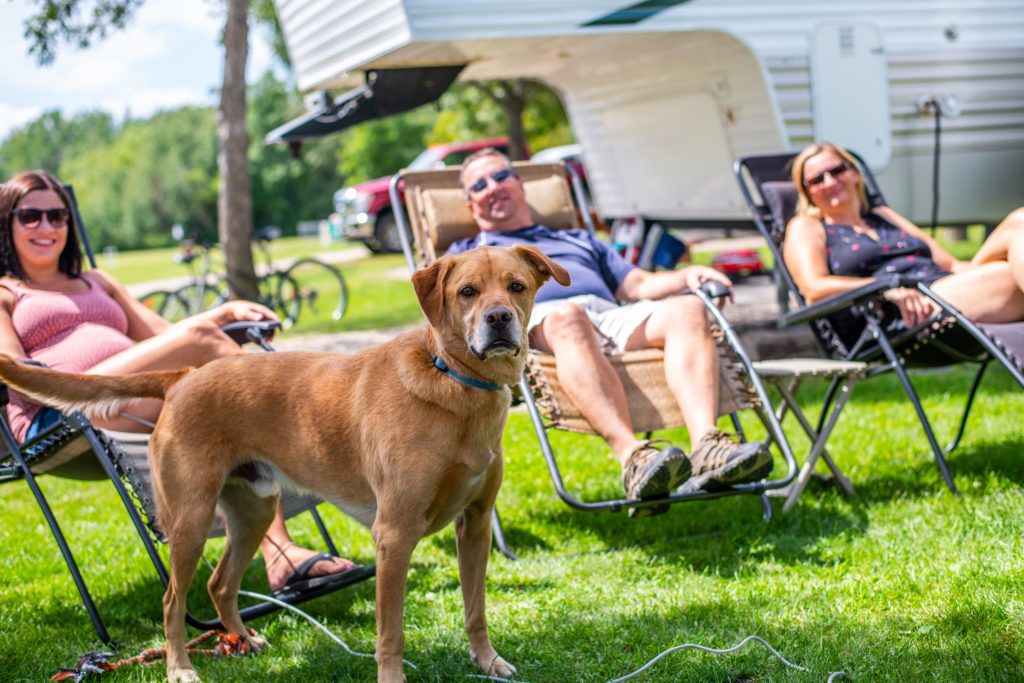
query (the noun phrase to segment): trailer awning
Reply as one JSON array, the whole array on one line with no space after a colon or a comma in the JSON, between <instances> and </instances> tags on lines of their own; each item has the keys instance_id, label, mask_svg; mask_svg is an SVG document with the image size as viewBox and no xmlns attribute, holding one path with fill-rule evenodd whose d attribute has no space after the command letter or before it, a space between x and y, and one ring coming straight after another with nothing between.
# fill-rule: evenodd
<instances>
[{"instance_id":1,"label":"trailer awning","mask_svg":"<svg viewBox=\"0 0 1024 683\"><path fill-rule=\"evenodd\" d=\"M315 139L365 121L401 113L438 99L454 81L465 65L367 70L366 83L332 100L327 96L317 109L282 125L265 136L265 144L289 143L294 145L303 141Z\"/></svg>"}]
</instances>

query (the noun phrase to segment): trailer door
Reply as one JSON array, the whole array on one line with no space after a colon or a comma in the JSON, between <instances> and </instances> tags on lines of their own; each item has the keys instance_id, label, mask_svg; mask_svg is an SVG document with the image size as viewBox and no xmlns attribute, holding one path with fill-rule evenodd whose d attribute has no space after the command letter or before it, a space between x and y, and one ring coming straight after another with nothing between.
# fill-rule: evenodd
<instances>
[{"instance_id":1,"label":"trailer door","mask_svg":"<svg viewBox=\"0 0 1024 683\"><path fill-rule=\"evenodd\" d=\"M880 171L888 165L891 157L892 144L886 55L881 30L872 23L826 22L817 26L811 35L810 62L814 137L816 141L829 141L858 152L873 171Z\"/></svg>"}]
</instances>

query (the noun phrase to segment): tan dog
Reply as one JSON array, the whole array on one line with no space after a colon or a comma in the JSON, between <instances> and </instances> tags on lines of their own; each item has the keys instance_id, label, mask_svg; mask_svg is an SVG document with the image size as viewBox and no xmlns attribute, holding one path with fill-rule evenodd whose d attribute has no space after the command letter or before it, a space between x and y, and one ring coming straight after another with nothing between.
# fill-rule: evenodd
<instances>
[{"instance_id":1,"label":"tan dog","mask_svg":"<svg viewBox=\"0 0 1024 683\"><path fill-rule=\"evenodd\" d=\"M223 625L259 651L266 641L246 634L237 609L237 593L243 573L271 522L279 496L275 478L312 491L370 528L376 549L377 581L378 681L402 681L404 592L411 555L419 540L455 521L458 559L471 661L486 672L510 678L516 671L491 647L485 617L485 575L491 540L490 518L502 478L501 438L510 401L509 385L519 381L526 350L526 329L537 289L550 277L568 285L568 273L533 247L481 247L453 257L444 257L413 275L414 288L430 325L353 355L298 352L243 355L210 363L198 369L109 377L65 374L29 366L0 355L0 377L15 390L43 404L97 415L131 398L153 397L166 399L149 446L160 518L169 539L171 581L164 598L164 624L168 651L167 670L170 681L199 681L185 650L185 598L218 506L225 519L228 533L224 553L207 586ZM257 482L231 475L234 469L256 462ZM482 389L464 382L465 378L495 385ZM451 372L439 368L434 358L441 359Z\"/></svg>"}]
</instances>

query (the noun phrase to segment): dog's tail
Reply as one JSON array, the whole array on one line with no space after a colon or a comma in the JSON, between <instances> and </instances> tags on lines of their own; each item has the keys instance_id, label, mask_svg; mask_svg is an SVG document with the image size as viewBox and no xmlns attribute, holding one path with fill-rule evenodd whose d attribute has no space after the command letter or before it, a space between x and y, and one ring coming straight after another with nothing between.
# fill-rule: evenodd
<instances>
[{"instance_id":1,"label":"dog's tail","mask_svg":"<svg viewBox=\"0 0 1024 683\"><path fill-rule=\"evenodd\" d=\"M119 406L132 399L149 398L162 399L170 388L193 369L187 368L178 370L149 372L119 376L89 375L66 373L19 362L7 355L0 354L0 379L27 399L66 412L81 410L90 418L106 418L111 416Z\"/></svg>"}]
</instances>

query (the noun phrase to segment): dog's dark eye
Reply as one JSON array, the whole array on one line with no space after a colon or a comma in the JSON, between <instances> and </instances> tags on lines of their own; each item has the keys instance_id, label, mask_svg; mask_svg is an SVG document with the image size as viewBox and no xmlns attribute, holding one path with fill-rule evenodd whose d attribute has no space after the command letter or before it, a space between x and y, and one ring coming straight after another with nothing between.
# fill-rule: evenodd
<instances>
[{"instance_id":1,"label":"dog's dark eye","mask_svg":"<svg viewBox=\"0 0 1024 683\"><path fill-rule=\"evenodd\" d=\"M523 292L527 287L522 283L517 281L511 282L510 289L511 291L517 293Z\"/></svg>"},{"instance_id":2,"label":"dog's dark eye","mask_svg":"<svg viewBox=\"0 0 1024 683\"><path fill-rule=\"evenodd\" d=\"M470 297L476 295L476 290L472 287L467 285L460 289L459 292L462 296L466 297Z\"/></svg>"}]
</instances>

